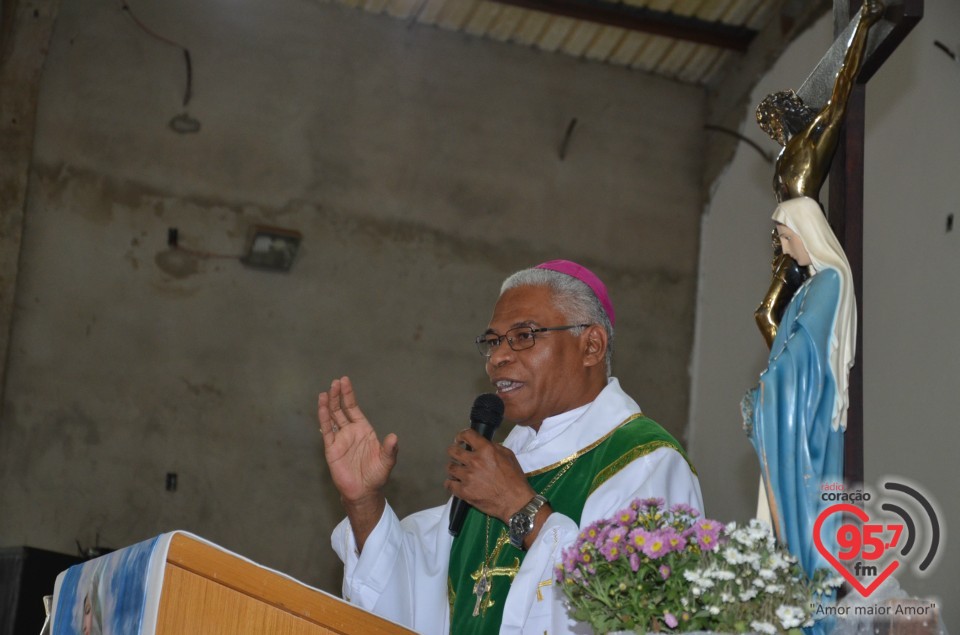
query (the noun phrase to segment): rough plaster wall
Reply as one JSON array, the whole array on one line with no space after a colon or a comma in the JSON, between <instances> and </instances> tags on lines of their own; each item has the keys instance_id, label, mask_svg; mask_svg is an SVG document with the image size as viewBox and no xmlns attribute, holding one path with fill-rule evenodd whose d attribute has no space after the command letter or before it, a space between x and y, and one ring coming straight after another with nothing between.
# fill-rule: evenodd
<instances>
[{"instance_id":1,"label":"rough plaster wall","mask_svg":"<svg viewBox=\"0 0 960 635\"><path fill-rule=\"evenodd\" d=\"M518 268L555 256L582 259L606 279L618 308L616 373L651 415L679 435L686 420L699 218L703 108L702 91L620 70L396 22L339 7L294 1L232 4L173 2L132 5L143 22L192 49L196 95L189 111L204 124L200 134L180 137L165 127L182 97L183 68L180 53L145 36L112 4L90 0L62 6L43 82L5 407L0 432L0 542L74 551L75 541L122 546L174 528L184 528L302 579L335 591L339 569L327 540L341 513L326 470L314 417L315 393L341 372L353 375L364 409L381 431L399 433L402 452L389 498L401 514L443 501L443 453L477 393L490 390L471 339L485 328L501 278ZM247 270L234 260L195 258L166 249L167 227L178 227L182 246L226 255L243 251L248 228L257 222L295 228L305 235L301 251L289 275ZM579 119L564 162L556 152L571 117ZM166 472L179 474L178 492L163 491Z\"/></svg>"},{"instance_id":2,"label":"rough plaster wall","mask_svg":"<svg viewBox=\"0 0 960 635\"><path fill-rule=\"evenodd\" d=\"M939 597L948 630L955 631L960 623L956 578L960 560L955 528L960 525L956 491L960 363L960 344L956 337L956 316L959 309L955 281L960 273L960 232L945 232L947 214L956 214L960 190L955 171L960 155L960 129L956 124L956 105L960 100L960 79L956 64L932 45L935 39L956 47L956 25L960 24L960 4L928 1L924 19L867 86L864 261L864 378L865 480L875 489L890 476L909 480L937 501L944 537L937 566L930 576L901 575L901 585L914 595ZM772 168L743 143L714 195L703 225L696 342L694 355L690 442L710 514L726 520L751 518L755 510L759 473L755 455L741 428L738 401L766 365L766 351L751 315L769 286L769 217L775 204L770 183ZM797 86L833 40L830 15L797 40L754 91L754 104L772 91ZM775 147L748 117L741 128L748 137L769 148Z\"/></svg>"}]
</instances>

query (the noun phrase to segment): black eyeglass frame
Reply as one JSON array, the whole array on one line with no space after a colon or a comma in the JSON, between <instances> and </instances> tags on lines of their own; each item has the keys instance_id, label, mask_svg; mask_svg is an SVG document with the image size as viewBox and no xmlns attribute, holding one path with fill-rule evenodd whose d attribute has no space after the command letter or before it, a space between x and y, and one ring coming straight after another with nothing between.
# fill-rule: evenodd
<instances>
[{"instance_id":1,"label":"black eyeglass frame","mask_svg":"<svg viewBox=\"0 0 960 635\"><path fill-rule=\"evenodd\" d=\"M593 325L589 323L549 327L538 327L520 326L509 329L504 335L500 335L494 332L486 333L475 338L475 343L480 353L485 359L489 359L494 351L506 340L511 350L516 351L528 350L535 345L537 333L567 330L592 326ZM524 346L518 347L514 345L514 338L510 336L510 333L522 329L529 330L530 340L530 344ZM496 336L496 344L492 346L493 338L490 336Z\"/></svg>"}]
</instances>

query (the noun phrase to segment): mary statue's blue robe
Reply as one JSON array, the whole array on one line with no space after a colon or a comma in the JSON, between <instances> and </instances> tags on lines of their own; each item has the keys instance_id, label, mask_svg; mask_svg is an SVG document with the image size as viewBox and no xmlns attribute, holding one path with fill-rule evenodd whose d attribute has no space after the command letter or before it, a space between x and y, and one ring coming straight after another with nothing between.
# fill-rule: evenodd
<instances>
[{"instance_id":1,"label":"mary statue's blue robe","mask_svg":"<svg viewBox=\"0 0 960 635\"><path fill-rule=\"evenodd\" d=\"M767 369L761 374L759 386L748 393L744 404L746 428L759 459L772 517L779 527L779 537L799 560L805 572L811 576L816 568L831 568L817 550L813 538L813 527L820 512L835 502L822 500L821 484L843 483L843 429L833 430L833 415L836 396L835 379L829 363L831 340L840 291L839 274L833 269L825 269L810 277L796 293L785 311L772 346ZM820 530L823 545L836 554L836 534L840 514L833 514Z\"/></svg>"}]
</instances>

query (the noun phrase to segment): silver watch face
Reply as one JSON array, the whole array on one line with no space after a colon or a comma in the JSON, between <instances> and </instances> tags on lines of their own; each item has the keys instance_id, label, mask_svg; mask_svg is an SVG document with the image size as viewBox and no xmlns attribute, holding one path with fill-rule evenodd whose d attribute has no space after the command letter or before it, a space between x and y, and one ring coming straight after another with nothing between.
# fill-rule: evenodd
<instances>
[{"instance_id":1,"label":"silver watch face","mask_svg":"<svg viewBox=\"0 0 960 635\"><path fill-rule=\"evenodd\" d=\"M511 543L518 548L522 545L523 538L532 531L534 524L534 518L522 511L511 517L509 536Z\"/></svg>"}]
</instances>

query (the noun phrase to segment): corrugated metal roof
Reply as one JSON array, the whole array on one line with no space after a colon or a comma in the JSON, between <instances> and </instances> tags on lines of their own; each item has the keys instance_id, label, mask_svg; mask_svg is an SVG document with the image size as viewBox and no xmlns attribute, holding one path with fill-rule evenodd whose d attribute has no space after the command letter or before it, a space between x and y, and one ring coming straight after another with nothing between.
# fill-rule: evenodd
<instances>
[{"instance_id":1,"label":"corrugated metal roof","mask_svg":"<svg viewBox=\"0 0 960 635\"><path fill-rule=\"evenodd\" d=\"M332 0L341 4L405 21L536 48L541 50L634 69L697 85L711 85L727 64L740 55L751 37L775 17L777 3L771 0L370 0ZM703 41L720 41L719 45Z\"/></svg>"}]
</instances>

